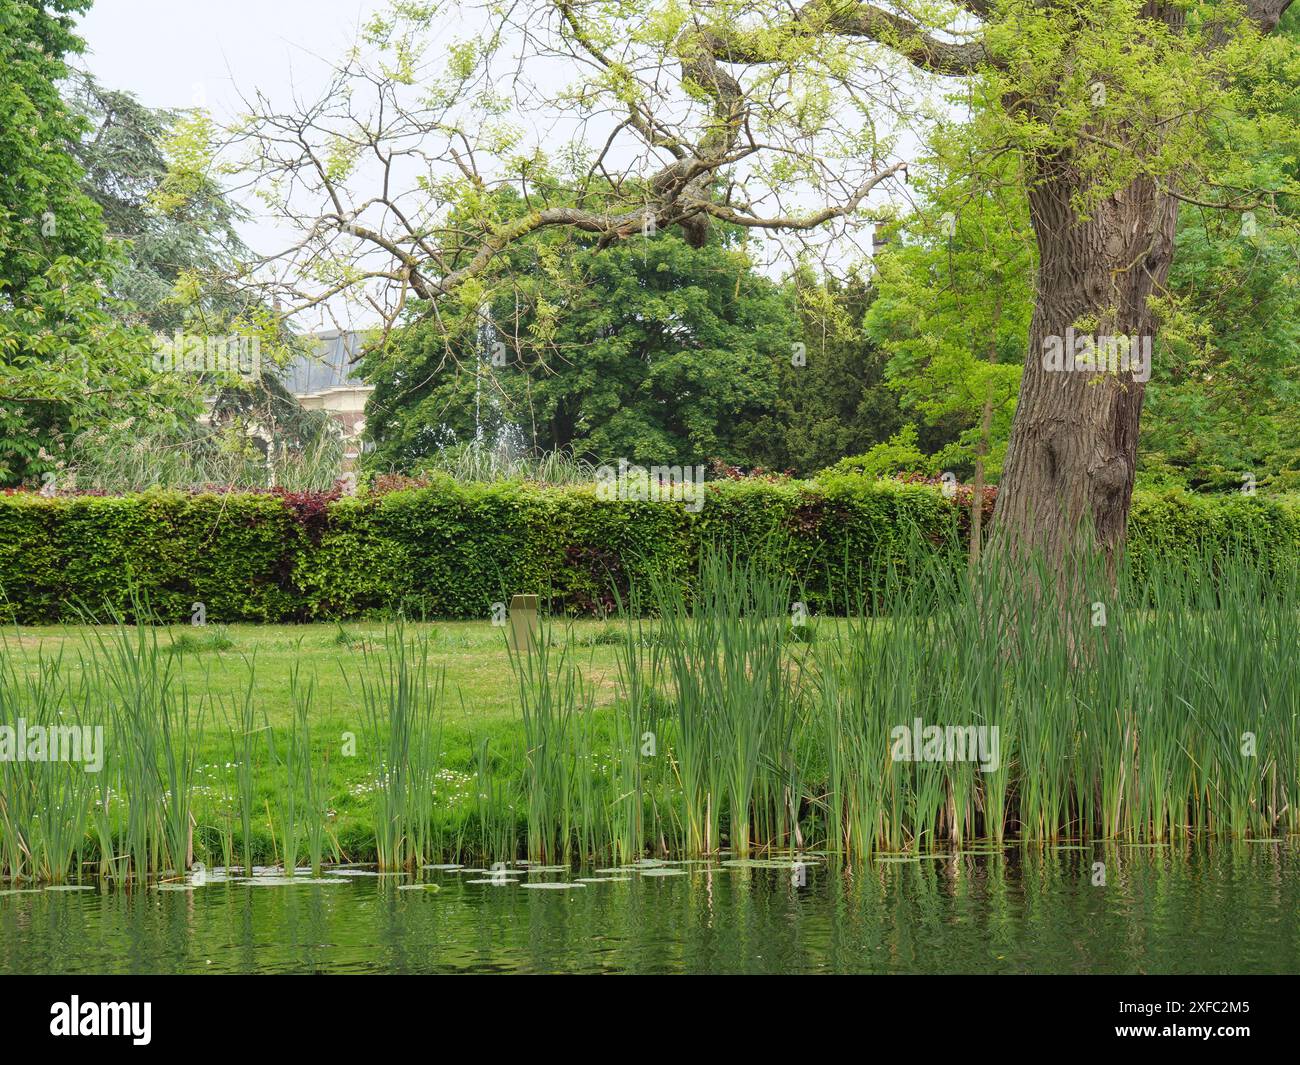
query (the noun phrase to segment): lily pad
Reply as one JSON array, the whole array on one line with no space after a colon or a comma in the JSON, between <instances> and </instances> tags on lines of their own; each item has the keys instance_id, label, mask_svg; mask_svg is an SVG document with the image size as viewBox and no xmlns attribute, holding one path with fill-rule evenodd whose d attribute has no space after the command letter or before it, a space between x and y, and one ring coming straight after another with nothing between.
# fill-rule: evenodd
<instances>
[{"instance_id":1,"label":"lily pad","mask_svg":"<svg viewBox=\"0 0 1300 1065\"><path fill-rule=\"evenodd\" d=\"M521 884L521 887L528 889L535 889L566 890L578 888L585 888L585 884L576 882L554 881L549 881L545 882L534 882Z\"/></svg>"},{"instance_id":2,"label":"lily pad","mask_svg":"<svg viewBox=\"0 0 1300 1065\"><path fill-rule=\"evenodd\" d=\"M330 870L332 874L345 877L398 877L407 875L405 872L396 870L384 871L353 869L341 869L336 868Z\"/></svg>"},{"instance_id":3,"label":"lily pad","mask_svg":"<svg viewBox=\"0 0 1300 1065\"><path fill-rule=\"evenodd\" d=\"M320 878L300 877L271 877L254 877L243 882L255 886L331 885L345 884L351 882L343 877L324 877Z\"/></svg>"}]
</instances>

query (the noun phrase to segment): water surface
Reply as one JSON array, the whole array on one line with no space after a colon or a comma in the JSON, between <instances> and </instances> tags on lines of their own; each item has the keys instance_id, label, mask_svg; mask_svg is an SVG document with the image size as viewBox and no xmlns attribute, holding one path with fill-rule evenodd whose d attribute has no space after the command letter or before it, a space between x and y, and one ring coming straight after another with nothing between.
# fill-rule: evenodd
<instances>
[{"instance_id":1,"label":"water surface","mask_svg":"<svg viewBox=\"0 0 1300 1065\"><path fill-rule=\"evenodd\" d=\"M48 891L0 895L0 972L7 973L1127 973L1275 973L1300 971L1300 849L1290 844L1243 843L1206 848L1108 846L874 862L851 869L825 862L806 866L803 880L793 870L704 864L679 866L682 876L587 871L530 873L504 886L468 883L486 874L427 870L421 877L438 891L402 889L413 877L366 875L358 868L337 884L283 886L217 882L188 891ZM564 890L530 890L522 884L619 875L631 878ZM1097 862L1104 862L1105 885L1094 885Z\"/></svg>"}]
</instances>

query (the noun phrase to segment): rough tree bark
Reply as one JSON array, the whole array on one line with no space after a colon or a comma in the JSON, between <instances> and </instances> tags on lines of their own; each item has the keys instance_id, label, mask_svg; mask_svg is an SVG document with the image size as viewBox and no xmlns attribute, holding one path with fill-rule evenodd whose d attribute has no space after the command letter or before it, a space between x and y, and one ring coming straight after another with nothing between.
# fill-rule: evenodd
<instances>
[{"instance_id":1,"label":"rough tree bark","mask_svg":"<svg viewBox=\"0 0 1300 1065\"><path fill-rule=\"evenodd\" d=\"M1177 200L1148 179L1139 180L1111 196L1082 221L1073 202L1082 189L1079 175L1067 159L1040 162L1029 196L1040 261L1028 352L996 507L990 550L1024 560L1034 554L1062 576L1077 572L1097 552L1111 575L1121 556L1134 483L1139 427L1146 385L1131 371L1110 372L1054 371L1045 368L1042 356L1048 337L1065 337L1071 328L1099 336L1154 338L1157 325L1147 299L1163 289L1172 263Z\"/></svg>"}]
</instances>

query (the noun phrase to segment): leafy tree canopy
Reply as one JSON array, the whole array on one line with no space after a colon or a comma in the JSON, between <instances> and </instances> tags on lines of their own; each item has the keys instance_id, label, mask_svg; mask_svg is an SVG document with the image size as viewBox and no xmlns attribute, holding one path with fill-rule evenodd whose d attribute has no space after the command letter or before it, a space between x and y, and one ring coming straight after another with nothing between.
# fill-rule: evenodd
<instances>
[{"instance_id":1,"label":"leafy tree canopy","mask_svg":"<svg viewBox=\"0 0 1300 1065\"><path fill-rule=\"evenodd\" d=\"M65 108L57 84L66 75L65 56L82 48L72 29L73 19L89 7L89 0L0 1L0 140L0 482L13 483L51 472L71 433L84 425L144 415L154 409L173 383L157 381L151 371L148 335L124 326L106 285L118 256L107 240L99 206L82 190L82 172L70 151L85 127ZM161 404L167 410L175 397Z\"/></svg>"},{"instance_id":2,"label":"leafy tree canopy","mask_svg":"<svg viewBox=\"0 0 1300 1065\"><path fill-rule=\"evenodd\" d=\"M432 314L414 307L413 322L363 361L364 373L377 386L367 411L375 465L408 467L441 448L474 440L509 441L540 450L567 449L604 461L621 458L640 463L699 464L713 460L750 465L754 440L747 432L776 404L781 365L789 365L800 337L798 318L787 291L753 270L738 233L720 227L702 247L694 247L678 233L654 232L601 249L595 236L557 231L503 254L494 283L478 288L481 304L462 298L441 301Z\"/></svg>"}]
</instances>

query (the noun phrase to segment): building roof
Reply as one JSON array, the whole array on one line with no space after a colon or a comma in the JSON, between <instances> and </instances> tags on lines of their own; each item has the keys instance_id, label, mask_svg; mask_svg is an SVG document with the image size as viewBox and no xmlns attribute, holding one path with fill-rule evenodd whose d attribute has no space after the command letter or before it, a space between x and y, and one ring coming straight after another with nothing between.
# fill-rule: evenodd
<instances>
[{"instance_id":1,"label":"building roof","mask_svg":"<svg viewBox=\"0 0 1300 1065\"><path fill-rule=\"evenodd\" d=\"M298 357L286 367L284 381L286 389L297 397L320 393L335 388L368 388L352 361L360 352L364 342L362 332L333 330L308 335L316 343L312 355Z\"/></svg>"}]
</instances>

